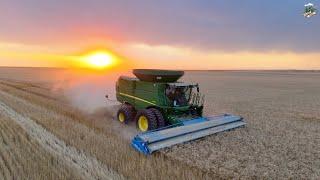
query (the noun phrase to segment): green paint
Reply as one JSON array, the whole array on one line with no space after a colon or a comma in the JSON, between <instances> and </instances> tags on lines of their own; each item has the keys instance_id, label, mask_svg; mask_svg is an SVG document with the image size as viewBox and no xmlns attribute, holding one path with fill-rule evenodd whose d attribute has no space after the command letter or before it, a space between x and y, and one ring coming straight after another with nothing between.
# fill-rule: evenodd
<instances>
[{"instance_id":1,"label":"green paint","mask_svg":"<svg viewBox=\"0 0 320 180\"><path fill-rule=\"evenodd\" d=\"M195 107L198 111L197 116L202 116L202 112L203 106L201 105L197 106L188 104L184 106L174 106L171 100L167 96L165 92L170 83L160 82L151 82L141 81L135 78L124 77L120 77L117 82L116 87L116 96L118 101L122 103L128 103L134 106L135 110L147 109L145 108L155 107L161 111L164 117L169 124L173 124L181 122L182 117L189 117L191 113L191 109Z\"/></svg>"}]
</instances>

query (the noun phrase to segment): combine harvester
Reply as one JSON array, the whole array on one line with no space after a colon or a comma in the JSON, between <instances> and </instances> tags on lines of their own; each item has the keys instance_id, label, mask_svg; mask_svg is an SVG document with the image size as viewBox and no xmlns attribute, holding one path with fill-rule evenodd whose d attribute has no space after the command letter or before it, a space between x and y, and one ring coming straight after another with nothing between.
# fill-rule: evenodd
<instances>
[{"instance_id":1,"label":"combine harvester","mask_svg":"<svg viewBox=\"0 0 320 180\"><path fill-rule=\"evenodd\" d=\"M141 69L136 69L132 71L136 78L121 76L116 83L116 94L117 100L123 104L118 111L117 116L119 122L126 124L131 121L135 121L138 129L143 132L134 137L132 141L132 146L142 153L149 154L160 149L181 143L201 138L202 137L243 126L246 125L242 117L233 115L226 114L219 116L215 116L203 117L204 96L200 95L198 84L179 82L178 79L183 76L184 72L180 71Z\"/></svg>"}]
</instances>

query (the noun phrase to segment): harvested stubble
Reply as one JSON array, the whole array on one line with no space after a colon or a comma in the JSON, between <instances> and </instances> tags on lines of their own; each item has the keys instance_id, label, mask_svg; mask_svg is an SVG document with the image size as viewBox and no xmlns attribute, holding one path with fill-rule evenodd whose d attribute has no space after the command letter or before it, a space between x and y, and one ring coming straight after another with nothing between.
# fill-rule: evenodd
<instances>
[{"instance_id":1,"label":"harvested stubble","mask_svg":"<svg viewBox=\"0 0 320 180\"><path fill-rule=\"evenodd\" d=\"M202 90L206 95L206 114L227 112L244 116L248 125L244 128L212 136L192 142L179 145L162 151L150 157L141 156L130 148L127 141L119 137L102 114L96 114L93 119L85 114L63 103L59 100L48 99L29 92L36 90L27 88L23 91L3 84L0 88L11 95L2 98L18 111L29 116L68 143L86 152L95 156L101 161L127 177L135 179L152 178L171 178L200 179L217 177L222 178L269 178L280 179L293 178L320 179L320 153L319 149L320 141L320 110L320 72L255 71L251 72L242 71L238 72L207 72L187 72L185 79L200 83ZM37 94L41 91L46 94L47 90L36 89ZM19 98L14 100L14 96Z\"/></svg>"},{"instance_id":2,"label":"harvested stubble","mask_svg":"<svg viewBox=\"0 0 320 180\"><path fill-rule=\"evenodd\" d=\"M247 124L245 128L232 131L212 136L193 142L180 145L164 151L171 158L189 162L209 171L220 175L224 177L261 178L262 177L276 179L282 178L315 179L320 179L320 153L319 149L320 143L320 123L319 119L320 115L320 72L265 72L261 71L253 72L241 72L190 72L184 77L189 80L199 82L203 90L206 94L206 113L213 111L216 113L226 112L241 115L245 118Z\"/></svg>"},{"instance_id":3,"label":"harvested stubble","mask_svg":"<svg viewBox=\"0 0 320 180\"><path fill-rule=\"evenodd\" d=\"M28 134L19 126L11 119L5 116L0 112L0 179L81 179L76 172L71 169L62 162L56 157L48 152L40 146L37 142L30 138Z\"/></svg>"},{"instance_id":4,"label":"harvested stubble","mask_svg":"<svg viewBox=\"0 0 320 180\"><path fill-rule=\"evenodd\" d=\"M73 109L66 104L61 104L61 102L36 95L25 90L18 89L1 83L0 88L2 92L0 95L0 99L16 111L21 114L30 118L57 136L68 144L95 157L100 161L119 173L131 179L175 179L179 178L188 179L208 179L215 176L210 173L183 163L173 161L167 158L162 154L156 154L151 157L146 157L132 150L127 141L114 134L114 131L109 132L104 128L99 127L90 121L90 118L86 118L85 114Z\"/></svg>"}]
</instances>

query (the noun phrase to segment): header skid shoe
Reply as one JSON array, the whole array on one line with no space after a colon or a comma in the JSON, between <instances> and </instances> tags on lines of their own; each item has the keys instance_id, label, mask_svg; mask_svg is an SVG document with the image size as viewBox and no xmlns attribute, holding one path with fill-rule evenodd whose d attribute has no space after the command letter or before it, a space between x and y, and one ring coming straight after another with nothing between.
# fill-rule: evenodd
<instances>
[{"instance_id":1,"label":"header skid shoe","mask_svg":"<svg viewBox=\"0 0 320 180\"><path fill-rule=\"evenodd\" d=\"M226 115L207 117L202 117L184 121L182 124L169 126L167 127L139 134L134 137L131 143L134 148L143 154L148 155L155 151L178 144L201 138L210 135L214 134L228 130L240 127L246 125L242 117L233 115L225 114Z\"/></svg>"}]
</instances>

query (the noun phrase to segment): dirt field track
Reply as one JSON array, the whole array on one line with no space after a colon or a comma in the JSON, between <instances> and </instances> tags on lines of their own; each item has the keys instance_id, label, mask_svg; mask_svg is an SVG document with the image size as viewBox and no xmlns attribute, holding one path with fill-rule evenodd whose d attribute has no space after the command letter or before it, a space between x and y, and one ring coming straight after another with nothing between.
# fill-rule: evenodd
<instances>
[{"instance_id":1,"label":"dirt field track","mask_svg":"<svg viewBox=\"0 0 320 180\"><path fill-rule=\"evenodd\" d=\"M112 118L112 110L102 108L97 110L91 115L73 107L61 91L52 93L52 82L37 81L31 82L32 76L28 75L29 81L24 80L22 74L13 78L9 70L0 71L0 179L146 179L198 179L231 178L254 179L260 177L274 179L285 179L289 178L304 179L320 179L320 72L265 71L215 72L188 72L184 78L189 81L199 82L203 92L206 96L206 114L232 113L243 116L246 120L247 127L204 138L196 141L175 146L164 150L149 157L142 156L131 148L127 142L132 133L125 134L118 131L131 131L132 127L126 127L115 123Z\"/></svg>"}]
</instances>

